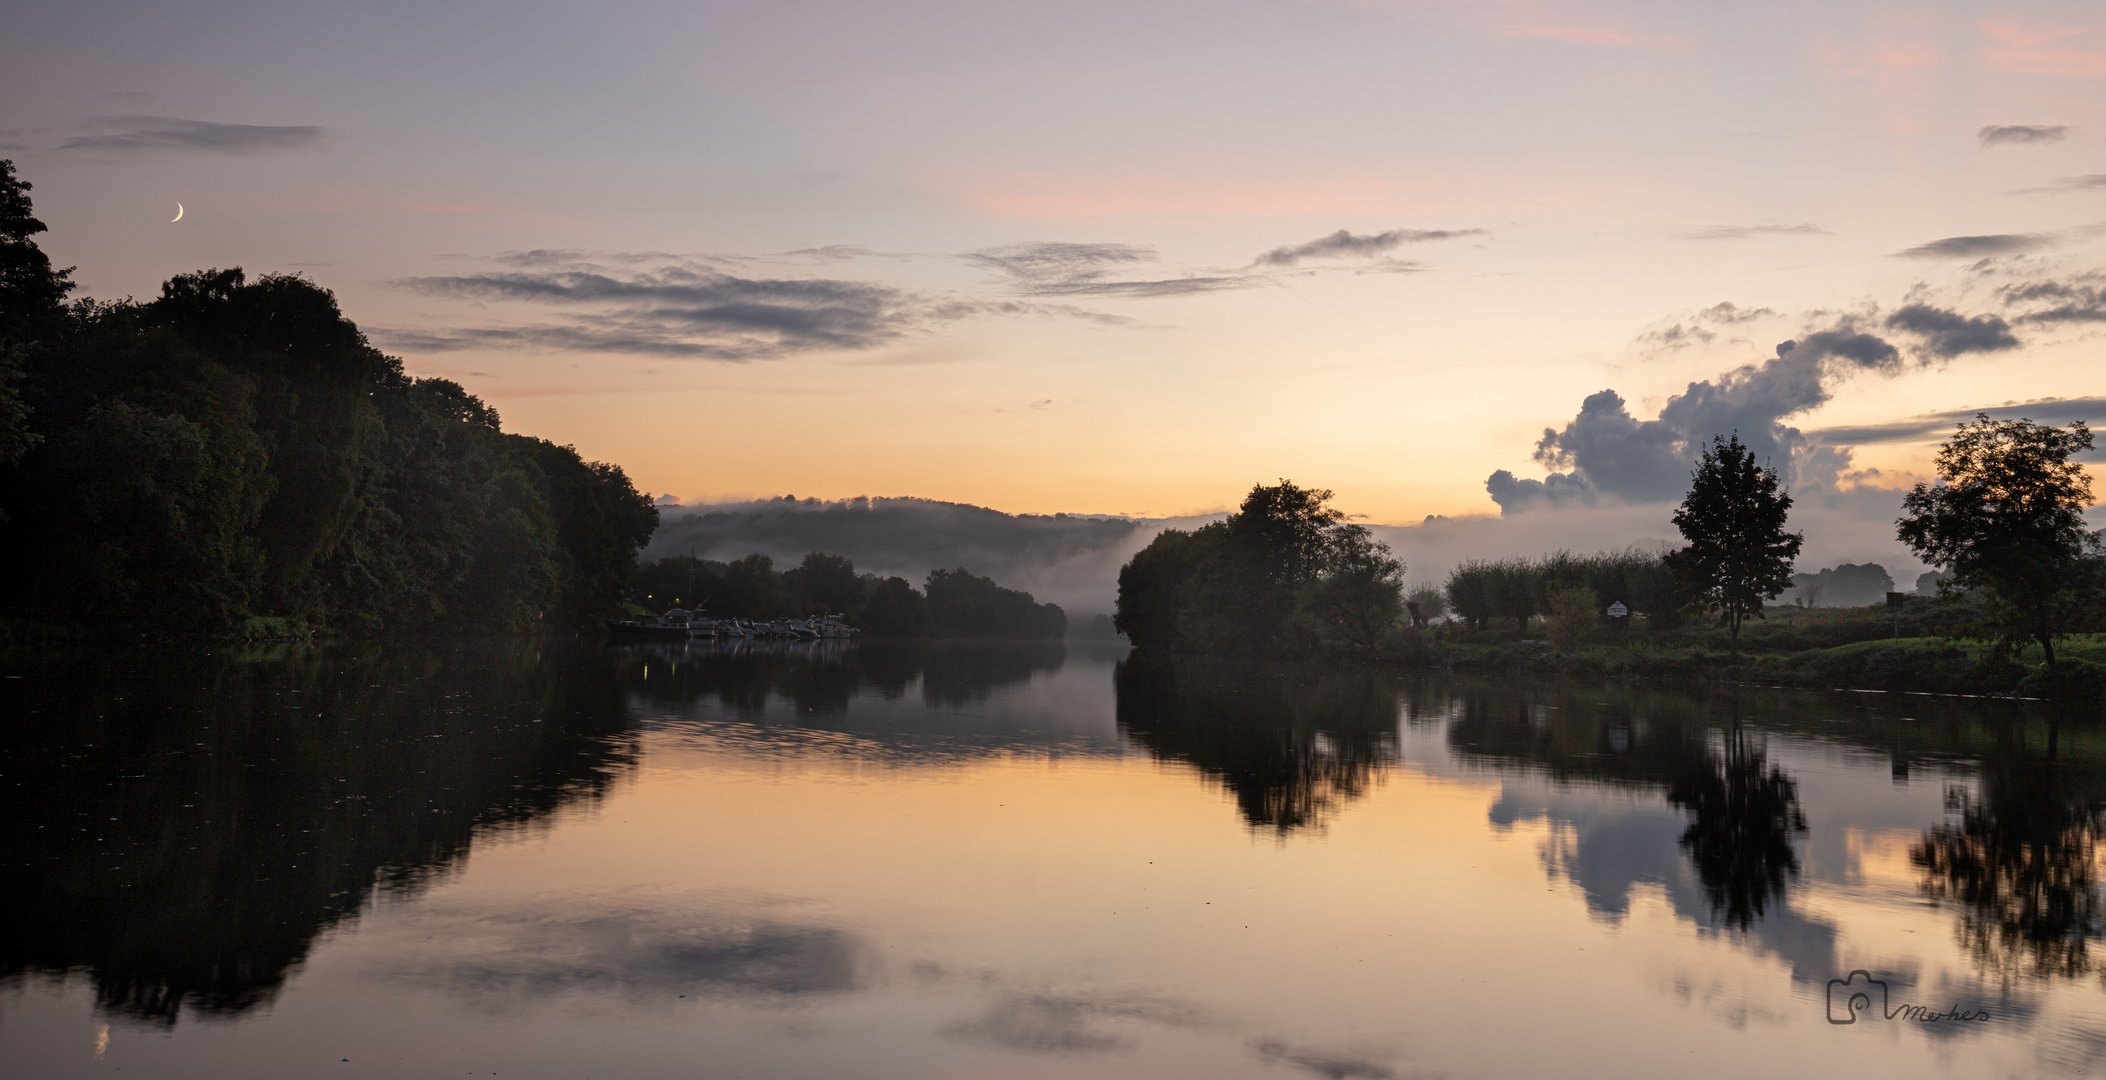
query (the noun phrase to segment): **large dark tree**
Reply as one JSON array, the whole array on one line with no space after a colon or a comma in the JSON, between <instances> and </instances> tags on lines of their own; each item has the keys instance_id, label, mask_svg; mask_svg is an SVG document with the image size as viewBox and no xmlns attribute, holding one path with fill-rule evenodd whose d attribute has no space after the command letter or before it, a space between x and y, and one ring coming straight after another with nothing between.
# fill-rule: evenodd
<instances>
[{"instance_id":1,"label":"large dark tree","mask_svg":"<svg viewBox=\"0 0 2106 1080\"><path fill-rule=\"evenodd\" d=\"M1716 438L1699 460L1689 493L1672 519L1689 545L1668 555L1669 563L1694 591L1698 607L1718 613L1721 625L1727 628L1736 654L1740 629L1748 616L1762 617L1763 604L1791 586L1792 568L1804 537L1784 531L1792 500L1774 471L1758 464L1736 435Z\"/></svg>"},{"instance_id":2,"label":"large dark tree","mask_svg":"<svg viewBox=\"0 0 2106 1080\"><path fill-rule=\"evenodd\" d=\"M1364 645L1399 614L1402 565L1361 526L1347 523L1342 512L1331 506L1332 491L1302 488L1284 479L1276 486L1254 485L1235 514L1190 533L1167 529L1121 570L1115 625L1139 648L1183 648L1210 653L1262 651L1277 646L1298 627L1351 646Z\"/></svg>"},{"instance_id":3,"label":"large dark tree","mask_svg":"<svg viewBox=\"0 0 2106 1080\"><path fill-rule=\"evenodd\" d=\"M38 439L26 422L30 411L19 390L24 354L30 344L55 332L63 323L65 297L72 288L71 269L57 271L31 237L48 227L34 216L29 193L33 185L17 177L12 161L0 158L0 466L19 460Z\"/></svg>"},{"instance_id":4,"label":"large dark tree","mask_svg":"<svg viewBox=\"0 0 2106 1080\"><path fill-rule=\"evenodd\" d=\"M250 279L237 267L171 277L153 302L62 302L70 285L36 249L28 188L8 167L0 168L0 500L10 523L0 534L0 605L29 615L164 632L221 632L260 615L349 630L478 629L496 633L587 625L616 612L637 551L655 529L657 512L616 466L585 462L573 449L501 431L496 412L453 382L408 377L399 361L373 349L326 289L295 275Z\"/></svg>"},{"instance_id":5,"label":"large dark tree","mask_svg":"<svg viewBox=\"0 0 2106 1080\"><path fill-rule=\"evenodd\" d=\"M1951 573L1951 587L1983 590L1989 602L1977 632L2005 644L2038 643L2052 678L2055 668L2054 638L2076 629L2098 603L2100 536L2086 530L2082 512L2091 502L2090 479L2072 457L2093 447L2092 435L2081 420L2064 430L2026 420L1993 420L1979 413L1974 423L1962 424L1937 454L1938 483L1917 485L1904 498L1905 515L1897 521L1899 539L1924 561Z\"/></svg>"}]
</instances>

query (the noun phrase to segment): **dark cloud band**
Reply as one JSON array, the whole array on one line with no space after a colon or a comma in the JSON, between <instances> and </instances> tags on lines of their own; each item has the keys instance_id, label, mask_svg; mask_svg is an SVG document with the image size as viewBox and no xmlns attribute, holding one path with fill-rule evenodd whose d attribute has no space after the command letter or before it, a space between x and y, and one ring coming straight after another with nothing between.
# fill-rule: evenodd
<instances>
[{"instance_id":1,"label":"dark cloud band","mask_svg":"<svg viewBox=\"0 0 2106 1080\"><path fill-rule=\"evenodd\" d=\"M1403 244L1488 235L1483 228L1455 230L1427 230L1399 229L1375 234L1357 235L1343 229L1323 237L1297 245L1279 247L1258 256L1253 263L1258 266L1291 267L1305 259L1367 257L1383 254Z\"/></svg>"}]
</instances>

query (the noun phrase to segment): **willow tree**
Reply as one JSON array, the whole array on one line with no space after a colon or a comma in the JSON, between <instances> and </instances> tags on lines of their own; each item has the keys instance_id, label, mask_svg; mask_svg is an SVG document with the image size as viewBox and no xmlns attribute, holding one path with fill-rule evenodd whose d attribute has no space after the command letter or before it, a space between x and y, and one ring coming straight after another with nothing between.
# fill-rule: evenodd
<instances>
[{"instance_id":1,"label":"willow tree","mask_svg":"<svg viewBox=\"0 0 2106 1080\"><path fill-rule=\"evenodd\" d=\"M1747 616L1761 618L1764 604L1791 586L1792 568L1804 537L1784 531L1792 499L1773 470L1757 464L1751 451L1734 436L1715 438L1694 469L1691 489L1672 519L1689 545L1666 556L1670 564L1695 593L1696 607L1717 613L1737 656L1738 636Z\"/></svg>"}]
</instances>

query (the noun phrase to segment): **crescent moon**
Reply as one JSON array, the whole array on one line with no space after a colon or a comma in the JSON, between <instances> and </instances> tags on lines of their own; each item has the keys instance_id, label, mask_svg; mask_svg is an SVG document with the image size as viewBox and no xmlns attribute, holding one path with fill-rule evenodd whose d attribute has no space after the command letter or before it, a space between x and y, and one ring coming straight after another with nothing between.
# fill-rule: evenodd
<instances>
[{"instance_id":1,"label":"crescent moon","mask_svg":"<svg viewBox=\"0 0 2106 1080\"><path fill-rule=\"evenodd\" d=\"M185 212L182 205L179 201L177 205L178 211L175 217L170 220L170 224L181 220Z\"/></svg>"}]
</instances>

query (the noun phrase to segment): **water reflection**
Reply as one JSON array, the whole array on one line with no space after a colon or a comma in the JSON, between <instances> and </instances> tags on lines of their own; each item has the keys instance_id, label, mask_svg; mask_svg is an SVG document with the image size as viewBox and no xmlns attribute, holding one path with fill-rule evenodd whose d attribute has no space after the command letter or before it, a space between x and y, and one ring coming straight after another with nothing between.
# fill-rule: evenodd
<instances>
[{"instance_id":1,"label":"water reflection","mask_svg":"<svg viewBox=\"0 0 2106 1080\"><path fill-rule=\"evenodd\" d=\"M1764 747L1735 718L1717 751L1707 747L1701 766L1685 770L1668 789L1668 802L1689 811L1693 820L1679 841L1693 862L1710 903L1713 919L1744 932L1784 896L1788 883L1799 876L1800 862L1792 841L1808 829L1799 801L1797 782L1768 760Z\"/></svg>"},{"instance_id":2,"label":"water reflection","mask_svg":"<svg viewBox=\"0 0 2106 1080\"><path fill-rule=\"evenodd\" d=\"M1248 825L1282 834L1319 825L1378 782L1383 769L1400 759L1396 739L1399 691L1387 675L1367 669L1263 668L1134 658L1117 665L1114 675L1119 729L1159 759L1188 762L1230 792Z\"/></svg>"},{"instance_id":3,"label":"water reflection","mask_svg":"<svg viewBox=\"0 0 2106 1080\"><path fill-rule=\"evenodd\" d=\"M563 1028L592 1063L636 1064L600 1041L607 1018L736 1053L750 1075L832 1075L881 1053L916 1075L1016 1072L1016 1055L1094 1063L1112 1054L1221 1075L1535 1075L1560 1062L1491 1060L1475 1017L1523 1013L1543 1026L1598 999L1681 1037L1710 1024L1824 1035L1816 988L1852 967L1877 967L1901 1000L1995 1004L1999 1027L1927 1030L1944 1047L2038 1036L2079 1066L2095 1030L2056 1012L2075 979L2101 972L2099 842L2106 769L2096 724L2050 730L2015 706L1872 697L1400 679L1369 670L1161 663L1061 648L819 643L560 650L475 646L223 656L147 652L36 660L0 684L0 973L21 982L83 978L101 1013L172 1027L181 1015L243 1019L252 1039L271 1000L326 1003L276 1027L295 1043L343 999L341 1030L383 1028L397 997L513 1072L510 1041ZM460 872L470 848L531 828L549 832ZM1485 963L1537 965L1497 995L1481 980ZM1534 1029L1548 1054L1584 1027ZM40 1036L17 1020L0 1052ZM601 815L557 812L612 796ZM358 934L321 940L363 912Z\"/></svg>"},{"instance_id":4,"label":"water reflection","mask_svg":"<svg viewBox=\"0 0 2106 1080\"><path fill-rule=\"evenodd\" d=\"M324 931L359 912L378 893L413 894L461 860L478 837L531 825L565 803L596 797L635 760L634 739L624 732L619 685L606 674L533 649L464 648L349 655L314 649L245 656L135 652L54 657L14 664L21 677L1 681L0 808L0 976L86 974L106 1012L171 1026L184 1011L231 1018L271 1000Z\"/></svg>"},{"instance_id":5,"label":"water reflection","mask_svg":"<svg viewBox=\"0 0 2106 1080\"><path fill-rule=\"evenodd\" d=\"M776 697L793 704L801 715L840 716L861 695L896 702L918 681L922 703L932 707L961 708L987 701L997 690L1059 671L1068 659L1064 642L993 643L900 641L861 643L833 640L805 642L693 642L624 645L610 649L630 685L658 703L683 704L706 700L749 713L762 712Z\"/></svg>"},{"instance_id":6,"label":"water reflection","mask_svg":"<svg viewBox=\"0 0 2106 1080\"><path fill-rule=\"evenodd\" d=\"M1808 830L1796 780L1771 761L1761 735L1742 722L1737 701L1590 688L1547 693L1527 687L1468 685L1422 697L1415 708L1421 715L1439 710L1445 699L1454 717L1446 735L1459 760L1475 766L1549 777L1554 789L1524 807L1512 792L1494 812L1495 821L1510 824L1527 816L1547 816L1558 823L1567 842L1553 852L1552 864L1581 884L1597 914L1620 919L1631 888L1643 882L1663 884L1676 908L1695 914L1699 906L1685 892L1689 869L1702 896L1700 925L1746 932L1783 904L1788 887L1801 871L1795 843ZM1564 790L1575 783L1658 797L1658 803L1600 805ZM1801 961L1827 962L1829 927L1801 927L1799 933ZM1687 858L1686 866L1673 863L1676 849ZM1672 830L1674 847L1663 844Z\"/></svg>"},{"instance_id":7,"label":"water reflection","mask_svg":"<svg viewBox=\"0 0 2106 1080\"><path fill-rule=\"evenodd\" d=\"M2106 931L2100 897L2099 843L2106 789L2099 759L2066 759L2059 752L2060 728L2006 721L1995 728L1996 751L1984 763L1976 796L1958 788L1950 798L1961 820L1928 829L1909 855L1922 874L1924 895L1957 909L1957 939L1986 975L2007 984L2019 979L2076 978L2101 969L2089 946Z\"/></svg>"}]
</instances>

